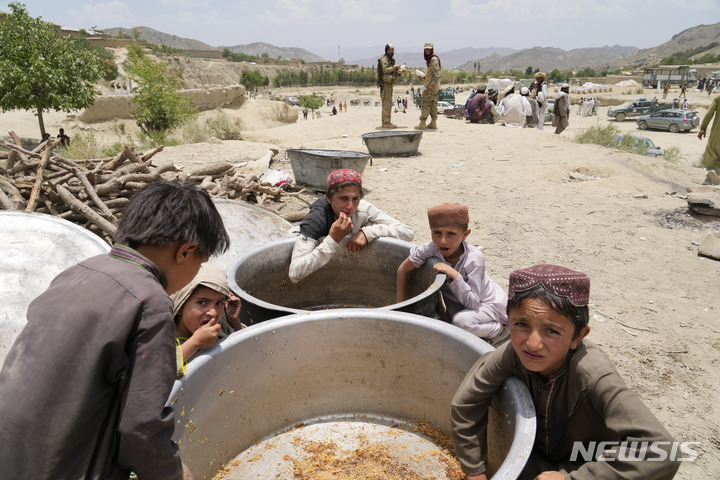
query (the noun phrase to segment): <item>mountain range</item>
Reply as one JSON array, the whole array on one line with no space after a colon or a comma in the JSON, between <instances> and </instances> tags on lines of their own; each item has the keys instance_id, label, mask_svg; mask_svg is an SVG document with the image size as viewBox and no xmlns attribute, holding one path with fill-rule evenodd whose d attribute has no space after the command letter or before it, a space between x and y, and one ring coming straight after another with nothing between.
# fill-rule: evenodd
<instances>
[{"instance_id":1,"label":"mountain range","mask_svg":"<svg viewBox=\"0 0 720 480\"><path fill-rule=\"evenodd\" d=\"M495 71L524 70L528 67L547 71L556 70L581 69L585 67L600 68L644 65L657 63L662 59L678 53L693 52L696 58L709 53L715 55L720 54L720 22L710 25L701 25L682 31L663 44L647 49L619 45L567 50L539 46L522 50L498 47L474 48L470 47L442 52L438 52L444 69L456 68L467 71L476 70L479 63L480 72ZM139 31L139 38L151 43L189 50L222 50L228 48L231 52L259 56L266 53L271 57L287 59L298 58L307 62L328 61L329 55L321 56L302 48L292 47L280 47L260 42L242 45L213 47L200 41L164 33L145 26L130 28L119 27L104 29L105 33L116 35L124 34L132 38ZM374 47L353 48L338 52L347 63L370 67L376 65L377 59L383 52L383 45ZM424 66L422 51L412 52L395 52L396 61L409 67Z\"/></svg>"}]
</instances>

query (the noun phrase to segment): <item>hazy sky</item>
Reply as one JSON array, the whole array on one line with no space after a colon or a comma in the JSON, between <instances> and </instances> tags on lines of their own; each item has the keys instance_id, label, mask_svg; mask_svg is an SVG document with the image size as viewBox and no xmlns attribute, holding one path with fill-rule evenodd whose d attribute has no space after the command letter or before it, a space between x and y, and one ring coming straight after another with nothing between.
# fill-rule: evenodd
<instances>
[{"instance_id":1,"label":"hazy sky","mask_svg":"<svg viewBox=\"0 0 720 480\"><path fill-rule=\"evenodd\" d=\"M337 60L339 46L342 57L351 61L353 49L394 43L397 52L421 50L424 42L433 41L437 52L466 47L506 47L521 49L535 46L560 48L564 50L617 44L642 48L652 47L670 40L673 35L693 26L720 22L720 0L568 0L564 1L512 0L450 0L446 1L408 0L159 0L25 0L30 14L64 26L89 29L94 26L98 28L145 26L167 33L202 41L212 46L233 45L262 42L284 47L301 47L330 60ZM6 0L0 4L0 10L9 10Z\"/></svg>"}]
</instances>

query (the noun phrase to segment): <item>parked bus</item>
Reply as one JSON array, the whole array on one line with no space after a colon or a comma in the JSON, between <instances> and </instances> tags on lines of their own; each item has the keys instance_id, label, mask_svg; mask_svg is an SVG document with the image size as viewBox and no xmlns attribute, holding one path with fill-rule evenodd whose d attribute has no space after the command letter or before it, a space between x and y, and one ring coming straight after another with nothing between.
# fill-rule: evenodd
<instances>
[{"instance_id":1,"label":"parked bus","mask_svg":"<svg viewBox=\"0 0 720 480\"><path fill-rule=\"evenodd\" d=\"M643 71L642 86L656 88L660 85L661 89L666 82L670 85L681 85L684 81L688 88L692 87L697 84L698 78L697 70L689 68L688 66L683 66L676 68L647 68Z\"/></svg>"}]
</instances>

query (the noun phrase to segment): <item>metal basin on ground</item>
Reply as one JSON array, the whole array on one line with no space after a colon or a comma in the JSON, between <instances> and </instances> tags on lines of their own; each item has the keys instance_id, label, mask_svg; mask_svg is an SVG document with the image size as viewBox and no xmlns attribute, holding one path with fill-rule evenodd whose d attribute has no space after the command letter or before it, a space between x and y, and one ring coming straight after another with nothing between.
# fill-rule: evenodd
<instances>
[{"instance_id":1,"label":"metal basin on ground","mask_svg":"<svg viewBox=\"0 0 720 480\"><path fill-rule=\"evenodd\" d=\"M230 288L241 298L241 321L247 325L290 314L330 308L380 308L403 311L428 316L434 315L437 292L446 280L445 274L435 275L431 266L438 261L432 258L420 268L410 272L407 283L407 300L396 304L396 288L397 268L408 255L413 244L392 238L377 238L360 252L352 253L344 249L341 253L335 255L329 263L296 284L289 281L288 274L295 238L289 238L259 247L244 254L227 270Z\"/></svg>"},{"instance_id":2,"label":"metal basin on ground","mask_svg":"<svg viewBox=\"0 0 720 480\"><path fill-rule=\"evenodd\" d=\"M406 313L380 310L342 309L283 317L239 331L190 362L187 375L176 382L169 400L176 417L175 441L179 441L181 457L197 479L210 479L245 450L252 454L222 475L224 479L276 478L293 479L293 463L303 454L301 437L283 443L283 435L310 427L323 429L319 443L330 442L338 444L359 424L366 432L365 439L369 445L386 444L388 456L401 458L405 449L414 454L413 445L427 443L424 432L405 425L427 424L442 434L449 435L451 399L466 373L481 355L493 348L466 331L445 323ZM493 480L514 480L522 469L530 453L535 438L535 412L527 389L518 379L510 378L498 391L489 415L488 438L488 467ZM408 437L397 452L387 438L402 435ZM424 468L415 454L407 464L410 469ZM409 478L448 478L421 471ZM392 434L376 430L384 428Z\"/></svg>"},{"instance_id":3,"label":"metal basin on ground","mask_svg":"<svg viewBox=\"0 0 720 480\"><path fill-rule=\"evenodd\" d=\"M62 218L38 213L14 211L0 211L0 306L0 366L12 344L26 323L26 311L31 301L47 289L53 278L66 269L90 257L108 252L111 248L104 240L90 231Z\"/></svg>"},{"instance_id":4,"label":"metal basin on ground","mask_svg":"<svg viewBox=\"0 0 720 480\"><path fill-rule=\"evenodd\" d=\"M371 156L367 153L351 151L312 149L288 149L285 154L290 162L296 183L301 184L322 192L327 191L327 177L332 171L340 169L353 169L362 174L367 164L372 162Z\"/></svg>"},{"instance_id":5,"label":"metal basin on ground","mask_svg":"<svg viewBox=\"0 0 720 480\"><path fill-rule=\"evenodd\" d=\"M208 262L225 269L233 263L245 252L262 245L284 238L287 232L293 225L275 213L263 207L243 201L214 198L213 202L221 215L225 227L230 237L231 243L229 249L222 255L211 258Z\"/></svg>"},{"instance_id":6,"label":"metal basin on ground","mask_svg":"<svg viewBox=\"0 0 720 480\"><path fill-rule=\"evenodd\" d=\"M412 156L417 154L422 135L422 131L381 131L368 133L362 135L362 140L371 155L377 157L395 157Z\"/></svg>"}]
</instances>

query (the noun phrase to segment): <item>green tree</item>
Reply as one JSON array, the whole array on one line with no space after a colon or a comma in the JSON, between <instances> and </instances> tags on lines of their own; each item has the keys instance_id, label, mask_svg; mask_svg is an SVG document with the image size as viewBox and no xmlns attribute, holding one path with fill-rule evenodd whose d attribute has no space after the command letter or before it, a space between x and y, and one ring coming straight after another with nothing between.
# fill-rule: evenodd
<instances>
[{"instance_id":1,"label":"green tree","mask_svg":"<svg viewBox=\"0 0 720 480\"><path fill-rule=\"evenodd\" d=\"M581 78L594 77L596 76L596 72L592 68L588 67L585 67L578 72L577 72L576 76Z\"/></svg>"},{"instance_id":2,"label":"green tree","mask_svg":"<svg viewBox=\"0 0 720 480\"><path fill-rule=\"evenodd\" d=\"M560 83L565 81L566 79L566 75L563 75L558 69L554 69L549 73L548 78L550 80L554 83Z\"/></svg>"},{"instance_id":3,"label":"green tree","mask_svg":"<svg viewBox=\"0 0 720 480\"><path fill-rule=\"evenodd\" d=\"M533 74L533 68L532 66L528 66L525 71L525 75L529 77L529 76Z\"/></svg>"},{"instance_id":4,"label":"green tree","mask_svg":"<svg viewBox=\"0 0 720 480\"><path fill-rule=\"evenodd\" d=\"M308 96L308 95L301 97L299 102L299 106L304 108L308 108L311 110L316 110L322 106L325 102L325 100L319 96L313 91L313 94Z\"/></svg>"},{"instance_id":5,"label":"green tree","mask_svg":"<svg viewBox=\"0 0 720 480\"><path fill-rule=\"evenodd\" d=\"M240 84L245 86L248 91L253 90L258 87L263 86L267 86L269 83L269 78L263 75L257 70L243 70L240 80Z\"/></svg>"},{"instance_id":6,"label":"green tree","mask_svg":"<svg viewBox=\"0 0 720 480\"><path fill-rule=\"evenodd\" d=\"M83 46L94 51L94 52L98 58L98 67L100 75L105 81L111 81L117 78L118 74L118 68L115 62L113 53L106 48L92 45L86 38L80 37L76 41Z\"/></svg>"},{"instance_id":7,"label":"green tree","mask_svg":"<svg viewBox=\"0 0 720 480\"><path fill-rule=\"evenodd\" d=\"M178 93L181 86L179 74L173 74L169 72L165 63L154 63L143 52L139 47L129 47L126 68L128 75L137 84L133 88L134 95L133 102L137 105L131 114L141 128L146 133L161 133L178 126L185 121L196 117L197 115L192 99Z\"/></svg>"},{"instance_id":8,"label":"green tree","mask_svg":"<svg viewBox=\"0 0 720 480\"><path fill-rule=\"evenodd\" d=\"M99 80L98 58L93 50L84 46L76 39L70 36L64 39L57 36L55 29L39 17L30 17L24 4L14 2L9 4L11 15L7 17L7 21L0 20L0 109L4 111L17 109L24 110L35 110L38 119L41 136L45 133L43 113L48 110L57 110L69 112L87 107L93 103L96 95L94 84Z\"/></svg>"}]
</instances>

